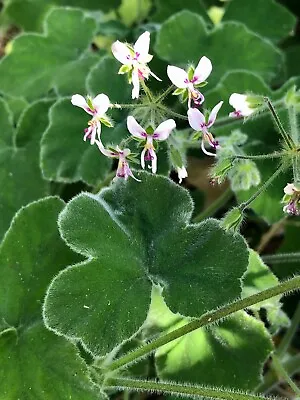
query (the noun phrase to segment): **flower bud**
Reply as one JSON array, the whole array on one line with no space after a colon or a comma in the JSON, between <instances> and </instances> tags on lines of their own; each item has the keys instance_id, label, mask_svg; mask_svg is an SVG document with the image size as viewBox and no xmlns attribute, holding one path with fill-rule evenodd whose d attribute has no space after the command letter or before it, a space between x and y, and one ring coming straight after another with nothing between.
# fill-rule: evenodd
<instances>
[{"instance_id":1,"label":"flower bud","mask_svg":"<svg viewBox=\"0 0 300 400\"><path fill-rule=\"evenodd\" d=\"M224 231L233 231L234 233L238 232L241 224L243 220L243 213L238 207L234 207L236 208L231 209L224 217L221 222L221 226L226 230Z\"/></svg>"}]
</instances>

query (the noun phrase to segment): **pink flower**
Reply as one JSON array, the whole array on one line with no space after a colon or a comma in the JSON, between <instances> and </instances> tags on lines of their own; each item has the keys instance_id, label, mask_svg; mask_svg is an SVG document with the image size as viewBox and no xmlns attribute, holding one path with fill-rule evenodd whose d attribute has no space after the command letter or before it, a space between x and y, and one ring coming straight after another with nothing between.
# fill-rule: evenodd
<instances>
[{"instance_id":1,"label":"pink flower","mask_svg":"<svg viewBox=\"0 0 300 400\"><path fill-rule=\"evenodd\" d=\"M153 173L156 173L157 169L157 158L154 147L153 140L159 141L163 141L167 139L171 132L176 126L174 119L169 119L163 122L155 129L153 133L147 133L145 129L140 126L137 122L134 117L128 115L127 122L127 127L130 133L136 138L142 141L146 141L143 150L141 154L141 165L144 170L145 166L145 161L151 161L151 168Z\"/></svg>"},{"instance_id":2,"label":"pink flower","mask_svg":"<svg viewBox=\"0 0 300 400\"><path fill-rule=\"evenodd\" d=\"M188 111L188 118L190 126L196 131L202 131L202 138L201 147L204 153L211 156L215 156L215 154L210 152L205 149L205 141L208 142L211 147L217 148L218 144L215 140L213 136L208 130L214 123L216 119L218 113L224 101L220 101L212 110L210 114L207 123L205 117L198 109L194 108L190 108Z\"/></svg>"},{"instance_id":3,"label":"pink flower","mask_svg":"<svg viewBox=\"0 0 300 400\"><path fill-rule=\"evenodd\" d=\"M299 216L300 214L300 185L298 184L292 183L289 184L288 183L284 189L285 194L282 200L282 203L284 203L283 211L288 214L290 215L294 215Z\"/></svg>"},{"instance_id":4,"label":"pink flower","mask_svg":"<svg viewBox=\"0 0 300 400\"><path fill-rule=\"evenodd\" d=\"M247 117L251 115L255 110L254 108L251 108L249 103L247 100L247 96L243 94L234 93L230 96L229 100L229 104L234 108L235 108L235 111L230 113L229 116L232 117L236 118Z\"/></svg>"},{"instance_id":5,"label":"pink flower","mask_svg":"<svg viewBox=\"0 0 300 400\"><path fill-rule=\"evenodd\" d=\"M97 140L95 141L101 153L106 156L112 158L119 159L118 165L116 173L116 177L122 178L126 180L130 177L139 182L141 181L135 177L132 172L129 166L127 159L126 159L131 153L130 149L126 148L127 149L120 149L117 145L116 149L105 149L101 141Z\"/></svg>"},{"instance_id":6,"label":"pink flower","mask_svg":"<svg viewBox=\"0 0 300 400\"><path fill-rule=\"evenodd\" d=\"M178 67L169 65L167 68L167 72L168 76L172 83L180 89L188 89L188 107L191 108L191 100L193 100L196 105L201 105L204 101L204 96L200 91L195 88L195 86L200 85L206 81L210 74L212 70L212 63L208 58L204 56L200 60L194 72L192 77L189 77L189 74L184 70Z\"/></svg>"},{"instance_id":7,"label":"pink flower","mask_svg":"<svg viewBox=\"0 0 300 400\"><path fill-rule=\"evenodd\" d=\"M132 99L138 98L140 89L140 80L148 79L150 74L151 75L158 80L161 81L150 69L146 64L152 60L153 56L149 54L150 38L150 34L147 30L138 38L133 47L124 43L117 41L112 44L112 52L115 58L123 64L119 71L119 74L130 73L130 81L133 85L132 94Z\"/></svg>"},{"instance_id":8,"label":"pink flower","mask_svg":"<svg viewBox=\"0 0 300 400\"><path fill-rule=\"evenodd\" d=\"M72 96L71 101L72 104L81 108L85 110L89 114L94 117L88 122L89 127L85 129L84 141L89 139L92 146L95 142L96 136L100 139L101 127L101 122L108 126L112 126L110 122L105 114L108 109L110 105L110 101L107 95L103 94L99 94L94 98L89 97L85 98L82 95L76 94Z\"/></svg>"}]
</instances>

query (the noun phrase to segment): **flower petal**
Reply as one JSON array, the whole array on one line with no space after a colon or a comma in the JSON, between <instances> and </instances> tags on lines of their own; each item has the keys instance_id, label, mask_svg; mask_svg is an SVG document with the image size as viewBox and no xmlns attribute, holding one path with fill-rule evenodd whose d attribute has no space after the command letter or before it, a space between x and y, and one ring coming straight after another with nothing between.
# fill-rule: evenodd
<instances>
[{"instance_id":1,"label":"flower petal","mask_svg":"<svg viewBox=\"0 0 300 400\"><path fill-rule=\"evenodd\" d=\"M186 71L178 67L174 66L168 65L167 70L167 74L172 83L179 88L183 89L188 87L188 76Z\"/></svg>"},{"instance_id":2,"label":"flower petal","mask_svg":"<svg viewBox=\"0 0 300 400\"><path fill-rule=\"evenodd\" d=\"M85 98L82 95L76 94L72 96L71 101L72 104L79 107L83 109L88 113L91 115L93 115L93 111L91 110L90 109L87 103Z\"/></svg>"},{"instance_id":3,"label":"flower petal","mask_svg":"<svg viewBox=\"0 0 300 400\"><path fill-rule=\"evenodd\" d=\"M106 113L110 105L110 101L108 96L102 93L100 94L98 94L92 101L92 103L95 109L98 116L101 116Z\"/></svg>"},{"instance_id":4,"label":"flower petal","mask_svg":"<svg viewBox=\"0 0 300 400\"><path fill-rule=\"evenodd\" d=\"M186 169L185 166L181 166L183 167L177 167L177 171L179 182L180 185L182 183L182 179L186 178L187 176L188 178L188 174Z\"/></svg>"},{"instance_id":5,"label":"flower petal","mask_svg":"<svg viewBox=\"0 0 300 400\"><path fill-rule=\"evenodd\" d=\"M211 73L212 69L212 64L210 60L205 56L203 56L200 60L194 72L194 82L195 84L200 83L206 81L206 80Z\"/></svg>"},{"instance_id":6,"label":"flower petal","mask_svg":"<svg viewBox=\"0 0 300 400\"><path fill-rule=\"evenodd\" d=\"M243 94L235 93L234 93L230 96L229 100L229 104L233 107L234 107L237 112L239 112L240 116L242 116L246 117L252 114L254 110L249 107L247 100L247 96Z\"/></svg>"},{"instance_id":7,"label":"flower petal","mask_svg":"<svg viewBox=\"0 0 300 400\"><path fill-rule=\"evenodd\" d=\"M174 120L172 119L168 119L160 124L155 130L153 134L153 139L160 141L166 140L170 134L172 130L176 128L176 124Z\"/></svg>"},{"instance_id":8,"label":"flower petal","mask_svg":"<svg viewBox=\"0 0 300 400\"><path fill-rule=\"evenodd\" d=\"M194 108L190 108L188 111L188 118L190 126L196 131L202 131L205 126L205 117L198 109Z\"/></svg>"},{"instance_id":9,"label":"flower petal","mask_svg":"<svg viewBox=\"0 0 300 400\"><path fill-rule=\"evenodd\" d=\"M157 156L153 148L150 148L149 151L152 158L151 169L152 169L152 173L155 174L157 171Z\"/></svg>"},{"instance_id":10,"label":"flower petal","mask_svg":"<svg viewBox=\"0 0 300 400\"><path fill-rule=\"evenodd\" d=\"M132 99L137 99L139 97L140 85L138 73L138 71L137 69L133 69L132 74L132 82L133 86L132 93Z\"/></svg>"},{"instance_id":11,"label":"flower petal","mask_svg":"<svg viewBox=\"0 0 300 400\"><path fill-rule=\"evenodd\" d=\"M208 123L207 121L207 126L208 128L212 126L214 123L216 119L218 113L220 109L223 104L223 101L220 101L212 110L209 116Z\"/></svg>"},{"instance_id":12,"label":"flower petal","mask_svg":"<svg viewBox=\"0 0 300 400\"><path fill-rule=\"evenodd\" d=\"M292 183L288 184L287 184L284 189L284 193L288 195L293 195L296 190L294 189L296 189L294 185L295 184L290 184Z\"/></svg>"},{"instance_id":13,"label":"flower petal","mask_svg":"<svg viewBox=\"0 0 300 400\"><path fill-rule=\"evenodd\" d=\"M146 63L149 62L149 56L150 36L150 32L146 31L142 34L141 34L135 43L134 48L135 53L139 53L138 61L142 63Z\"/></svg>"},{"instance_id":14,"label":"flower petal","mask_svg":"<svg viewBox=\"0 0 300 400\"><path fill-rule=\"evenodd\" d=\"M106 156L112 158L119 158L119 154L116 151L114 152L110 150L105 149L101 140L95 140L95 142L97 145L101 153Z\"/></svg>"},{"instance_id":15,"label":"flower petal","mask_svg":"<svg viewBox=\"0 0 300 400\"><path fill-rule=\"evenodd\" d=\"M147 135L145 131L137 122L133 116L128 116L127 119L127 126L128 130L132 135L133 136L140 139L144 139L148 136Z\"/></svg>"},{"instance_id":16,"label":"flower petal","mask_svg":"<svg viewBox=\"0 0 300 400\"><path fill-rule=\"evenodd\" d=\"M162 80L149 69L149 72L151 76L152 76L157 80L161 82Z\"/></svg>"},{"instance_id":17,"label":"flower petal","mask_svg":"<svg viewBox=\"0 0 300 400\"><path fill-rule=\"evenodd\" d=\"M119 41L117 41L113 43L111 47L112 52L115 58L123 64L125 65L130 64L128 65L132 64L132 60L130 51L128 47L123 43Z\"/></svg>"},{"instance_id":18,"label":"flower petal","mask_svg":"<svg viewBox=\"0 0 300 400\"><path fill-rule=\"evenodd\" d=\"M141 153L141 158L140 163L141 161L141 166L144 170L145 168L145 156L147 149L148 148L144 147Z\"/></svg>"}]
</instances>

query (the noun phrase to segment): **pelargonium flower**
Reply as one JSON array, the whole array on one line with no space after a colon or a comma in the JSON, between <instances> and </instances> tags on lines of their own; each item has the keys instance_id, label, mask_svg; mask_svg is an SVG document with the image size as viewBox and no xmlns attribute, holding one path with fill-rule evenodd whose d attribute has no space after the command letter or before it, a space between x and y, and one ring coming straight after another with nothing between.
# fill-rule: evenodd
<instances>
[{"instance_id":1,"label":"pelargonium flower","mask_svg":"<svg viewBox=\"0 0 300 400\"><path fill-rule=\"evenodd\" d=\"M128 163L127 158L131 153L130 149L126 148L124 149L120 149L118 145L115 149L106 149L103 145L100 139L95 141L99 149L102 154L108 157L117 159L119 160L117 169L116 173L116 177L122 178L126 180L130 177L139 182L141 181L135 177L132 172L130 168Z\"/></svg>"},{"instance_id":2,"label":"pelargonium flower","mask_svg":"<svg viewBox=\"0 0 300 400\"><path fill-rule=\"evenodd\" d=\"M144 170L145 166L145 161L151 161L151 168L153 173L156 173L157 169L157 158L154 145L153 140L159 141L163 141L167 139L171 132L176 126L174 119L169 119L163 122L155 129L153 133L147 133L146 130L139 125L133 116L128 116L127 121L127 127L129 131L135 138L145 142L144 148L141 154L141 165Z\"/></svg>"},{"instance_id":3,"label":"pelargonium flower","mask_svg":"<svg viewBox=\"0 0 300 400\"><path fill-rule=\"evenodd\" d=\"M284 189L285 194L282 200L282 202L286 205L282 208L284 212L290 215L294 215L299 216L300 214L300 184L290 183L289 185L288 183Z\"/></svg>"},{"instance_id":4,"label":"pelargonium flower","mask_svg":"<svg viewBox=\"0 0 300 400\"><path fill-rule=\"evenodd\" d=\"M234 93L230 96L229 100L229 104L234 108L235 108L235 111L230 113L229 116L232 117L236 118L247 117L251 115L255 110L255 108L251 107L251 105L248 100L248 96L243 94L235 93Z\"/></svg>"},{"instance_id":5,"label":"pelargonium flower","mask_svg":"<svg viewBox=\"0 0 300 400\"><path fill-rule=\"evenodd\" d=\"M105 114L110 106L110 101L107 95L102 93L93 98L88 95L86 99L82 95L76 94L72 96L71 101L72 104L81 108L85 110L89 114L94 117L88 122L89 127L84 130L85 134L83 138L85 142L88 138L93 146L95 142L96 136L100 139L101 127L101 122L107 126L111 127L112 125L109 119Z\"/></svg>"},{"instance_id":6,"label":"pelargonium flower","mask_svg":"<svg viewBox=\"0 0 300 400\"><path fill-rule=\"evenodd\" d=\"M173 84L179 88L179 91L175 91L174 94L180 94L186 91L188 92L188 107L191 108L191 103L192 99L195 105L201 105L204 101L204 96L197 88L205 83L210 74L212 70L212 63L207 57L203 56L200 60L195 70L192 68L187 72L183 69L178 67L169 65L167 68L167 73L169 78Z\"/></svg>"},{"instance_id":7,"label":"pelargonium flower","mask_svg":"<svg viewBox=\"0 0 300 400\"><path fill-rule=\"evenodd\" d=\"M161 81L150 69L146 64L152 60L153 56L149 54L150 38L150 34L147 30L138 38L133 47L127 44L117 41L113 43L111 48L113 54L115 58L123 64L119 71L119 74L129 73L129 82L133 84L132 95L132 99L138 98L140 89L140 80L144 80L149 78L149 75L151 75L158 80Z\"/></svg>"},{"instance_id":8,"label":"pelargonium flower","mask_svg":"<svg viewBox=\"0 0 300 400\"><path fill-rule=\"evenodd\" d=\"M205 117L198 109L194 108L190 108L188 111L188 118L190 126L196 131L202 131L202 138L201 147L204 153L211 156L215 156L215 154L210 152L205 149L205 142L208 142L211 147L216 148L218 147L219 143L215 140L213 136L208 130L214 123L216 119L218 113L224 101L220 101L212 110L209 116L207 122Z\"/></svg>"}]
</instances>

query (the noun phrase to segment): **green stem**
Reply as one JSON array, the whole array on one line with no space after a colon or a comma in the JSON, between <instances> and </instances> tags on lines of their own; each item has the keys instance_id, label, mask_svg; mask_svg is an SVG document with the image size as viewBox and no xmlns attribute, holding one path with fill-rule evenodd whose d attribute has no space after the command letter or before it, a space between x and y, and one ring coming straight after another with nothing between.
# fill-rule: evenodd
<instances>
[{"instance_id":1,"label":"green stem","mask_svg":"<svg viewBox=\"0 0 300 400\"><path fill-rule=\"evenodd\" d=\"M290 106L288 109L289 120L291 129L291 135L293 140L297 147L300 143L300 132L298 131L297 118L296 110L294 106ZM300 167L299 158L298 154L294 157L293 158L292 162L293 168L293 172L294 182L299 183L300 183Z\"/></svg>"},{"instance_id":2,"label":"green stem","mask_svg":"<svg viewBox=\"0 0 300 400\"><path fill-rule=\"evenodd\" d=\"M285 154L286 156L287 152L277 152L269 154L253 155L235 155L231 157L234 159L243 159L258 160L269 159L278 158L282 158ZM231 158L230 156L229 158Z\"/></svg>"},{"instance_id":3,"label":"green stem","mask_svg":"<svg viewBox=\"0 0 300 400\"><path fill-rule=\"evenodd\" d=\"M196 223L200 222L206 218L211 217L230 200L233 195L231 188L228 188L211 204L203 211L196 216L194 217L193 222Z\"/></svg>"},{"instance_id":4,"label":"green stem","mask_svg":"<svg viewBox=\"0 0 300 400\"><path fill-rule=\"evenodd\" d=\"M167 107L160 104L159 106L158 104L159 109L166 113L167 113L173 116L181 119L188 120L188 117L184 115L180 114L176 112L175 112Z\"/></svg>"},{"instance_id":5,"label":"green stem","mask_svg":"<svg viewBox=\"0 0 300 400\"><path fill-rule=\"evenodd\" d=\"M295 147L295 145L292 138L291 137L285 130L282 124L276 111L268 97L265 97L264 99L270 111L275 123L278 128L278 129L286 144L290 149L294 149Z\"/></svg>"},{"instance_id":6,"label":"green stem","mask_svg":"<svg viewBox=\"0 0 300 400\"><path fill-rule=\"evenodd\" d=\"M292 253L282 253L271 255L266 255L262 256L263 261L266 263L274 264L289 263L296 263L300 262L300 252L296 252Z\"/></svg>"},{"instance_id":7,"label":"green stem","mask_svg":"<svg viewBox=\"0 0 300 400\"><path fill-rule=\"evenodd\" d=\"M272 357L272 366L275 371L278 375L280 377L287 383L288 383L291 388L297 396L300 396L300 390L292 380L287 372L281 363L280 359L275 355L277 354L273 354Z\"/></svg>"},{"instance_id":8,"label":"green stem","mask_svg":"<svg viewBox=\"0 0 300 400\"><path fill-rule=\"evenodd\" d=\"M140 80L141 84L141 85L147 97L149 102L152 103L153 103L153 98L152 94L150 90L147 86L144 80L142 79Z\"/></svg>"},{"instance_id":9,"label":"green stem","mask_svg":"<svg viewBox=\"0 0 300 400\"><path fill-rule=\"evenodd\" d=\"M276 352L279 358L282 358L288 350L293 338L296 333L299 326L300 320L300 302L299 302L295 312L291 321L291 325L288 328L283 338L278 347Z\"/></svg>"},{"instance_id":10,"label":"green stem","mask_svg":"<svg viewBox=\"0 0 300 400\"><path fill-rule=\"evenodd\" d=\"M267 373L264 378L264 382L259 385L256 389L256 392L261 393L266 393L272 390L279 382L278 383L278 378L275 372L271 369L267 372ZM296 356L288 358L287 360L282 361L282 365L290 377L291 376L300 371L300 354L297 354Z\"/></svg>"},{"instance_id":11,"label":"green stem","mask_svg":"<svg viewBox=\"0 0 300 400\"><path fill-rule=\"evenodd\" d=\"M164 91L160 96L156 98L154 102L157 103L159 103L165 99L168 95L170 93L174 90L175 86L173 85L172 85Z\"/></svg>"},{"instance_id":12,"label":"green stem","mask_svg":"<svg viewBox=\"0 0 300 400\"><path fill-rule=\"evenodd\" d=\"M131 379L119 377L111 377L106 381L106 386L121 389L126 389L134 391L146 391L160 393L167 393L167 394L192 397L203 397L215 399L230 400L264 400L267 398L263 396L232 391L231 389L226 390L223 388L212 388L204 386L179 384L171 382L166 382L146 380Z\"/></svg>"},{"instance_id":13,"label":"green stem","mask_svg":"<svg viewBox=\"0 0 300 400\"><path fill-rule=\"evenodd\" d=\"M281 165L261 187L245 202L241 203L238 208L243 212L262 192L266 190L269 185L281 174L286 167L284 166L286 165Z\"/></svg>"},{"instance_id":14,"label":"green stem","mask_svg":"<svg viewBox=\"0 0 300 400\"><path fill-rule=\"evenodd\" d=\"M300 289L300 275L275 286L255 294L246 298L237 300L216 310L207 313L203 315L197 320L193 320L185 325L173 331L159 337L139 348L115 360L110 364L106 366L106 371L113 371L126 366L151 353L160 347L193 331L200 328L211 324L224 318L229 316L237 311L242 310L262 301L281 294Z\"/></svg>"},{"instance_id":15,"label":"green stem","mask_svg":"<svg viewBox=\"0 0 300 400\"><path fill-rule=\"evenodd\" d=\"M127 108L132 108L134 109L140 107L147 107L150 105L148 104L139 103L135 104L123 104L115 103L117 104L113 104L112 108L118 109Z\"/></svg>"}]
</instances>

